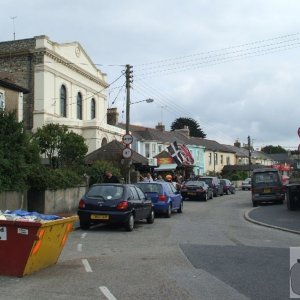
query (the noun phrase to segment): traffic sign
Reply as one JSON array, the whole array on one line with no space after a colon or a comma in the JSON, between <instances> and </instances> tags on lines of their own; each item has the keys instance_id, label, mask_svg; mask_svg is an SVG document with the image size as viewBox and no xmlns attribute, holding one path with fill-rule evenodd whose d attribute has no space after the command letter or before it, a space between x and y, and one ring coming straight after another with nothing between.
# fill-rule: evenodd
<instances>
[{"instance_id":1,"label":"traffic sign","mask_svg":"<svg viewBox=\"0 0 300 300\"><path fill-rule=\"evenodd\" d=\"M298 129L298 135L300 138L300 126Z\"/></svg>"},{"instance_id":2,"label":"traffic sign","mask_svg":"<svg viewBox=\"0 0 300 300\"><path fill-rule=\"evenodd\" d=\"M125 159L131 158L132 154L132 150L131 149L126 147L125 149L124 147L122 154Z\"/></svg>"},{"instance_id":3,"label":"traffic sign","mask_svg":"<svg viewBox=\"0 0 300 300\"><path fill-rule=\"evenodd\" d=\"M129 134L125 134L122 138L122 141L127 145L132 144L133 140L133 136Z\"/></svg>"}]
</instances>

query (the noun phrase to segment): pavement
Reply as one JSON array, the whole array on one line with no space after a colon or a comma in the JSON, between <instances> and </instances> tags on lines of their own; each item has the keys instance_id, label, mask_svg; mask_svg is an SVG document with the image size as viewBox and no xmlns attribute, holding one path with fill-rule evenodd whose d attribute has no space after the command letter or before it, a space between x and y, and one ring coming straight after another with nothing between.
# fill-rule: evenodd
<instances>
[{"instance_id":1,"label":"pavement","mask_svg":"<svg viewBox=\"0 0 300 300\"><path fill-rule=\"evenodd\" d=\"M253 223L264 226L269 227L280 230L291 232L296 234L300 234L300 210L292 211L288 210L288 209L285 201L284 204L263 204L259 206L246 211L244 215L245 219Z\"/></svg>"}]
</instances>

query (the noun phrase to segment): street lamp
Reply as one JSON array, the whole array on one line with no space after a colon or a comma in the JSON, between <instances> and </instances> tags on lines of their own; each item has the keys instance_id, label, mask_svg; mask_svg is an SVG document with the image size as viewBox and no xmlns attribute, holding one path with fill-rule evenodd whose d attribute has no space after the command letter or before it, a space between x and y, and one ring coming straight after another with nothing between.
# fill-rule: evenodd
<instances>
[{"instance_id":1,"label":"street lamp","mask_svg":"<svg viewBox=\"0 0 300 300\"><path fill-rule=\"evenodd\" d=\"M128 94L126 104L126 135L129 135L130 116L130 105L142 102L151 103L154 101L153 99L149 98L142 100L134 102L130 102L130 100L129 93ZM130 183L130 159L125 159L126 162L127 160L127 164L126 164L128 168L127 178L126 182L129 183ZM129 91L129 89L127 90Z\"/></svg>"},{"instance_id":2,"label":"street lamp","mask_svg":"<svg viewBox=\"0 0 300 300\"><path fill-rule=\"evenodd\" d=\"M142 102L151 103L155 101L151 98L148 98L146 99L134 102L127 101L126 106L126 134L129 134L130 116L130 105L140 103Z\"/></svg>"}]
</instances>

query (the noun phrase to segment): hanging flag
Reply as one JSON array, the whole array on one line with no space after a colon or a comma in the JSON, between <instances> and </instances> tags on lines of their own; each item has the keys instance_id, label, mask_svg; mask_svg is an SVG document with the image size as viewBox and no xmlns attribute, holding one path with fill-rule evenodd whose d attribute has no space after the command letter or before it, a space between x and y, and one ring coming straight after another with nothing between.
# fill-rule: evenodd
<instances>
[{"instance_id":1,"label":"hanging flag","mask_svg":"<svg viewBox=\"0 0 300 300\"><path fill-rule=\"evenodd\" d=\"M174 141L174 142L170 144L171 145L167 147L168 151L178 166L181 166L183 163L183 157L181 151L178 146L176 141Z\"/></svg>"},{"instance_id":2,"label":"hanging flag","mask_svg":"<svg viewBox=\"0 0 300 300\"><path fill-rule=\"evenodd\" d=\"M180 144L179 146L181 151L181 153L183 157L183 164L186 165L193 165L194 163L194 159L190 151L184 144Z\"/></svg>"}]
</instances>

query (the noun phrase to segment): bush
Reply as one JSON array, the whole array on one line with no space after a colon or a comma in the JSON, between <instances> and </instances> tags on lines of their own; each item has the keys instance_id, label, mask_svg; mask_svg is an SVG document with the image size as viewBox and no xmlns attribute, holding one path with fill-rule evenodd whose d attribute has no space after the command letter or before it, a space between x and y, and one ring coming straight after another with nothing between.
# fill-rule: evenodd
<instances>
[{"instance_id":1,"label":"bush","mask_svg":"<svg viewBox=\"0 0 300 300\"><path fill-rule=\"evenodd\" d=\"M41 165L39 166L33 166L30 171L30 175L28 177L28 185L32 188L30 189L41 191L39 190L54 189L63 189L77 186L82 183L83 177L76 172L71 170L65 169L51 169L47 167Z\"/></svg>"},{"instance_id":2,"label":"bush","mask_svg":"<svg viewBox=\"0 0 300 300\"><path fill-rule=\"evenodd\" d=\"M114 176L118 177L119 179L121 176L121 172L119 167L115 166L112 162L108 161L96 161L92 166L88 167L86 174L87 172L87 174L90 178L89 184L91 185L95 183L102 183L104 179L106 169L107 170L111 170Z\"/></svg>"}]
</instances>

